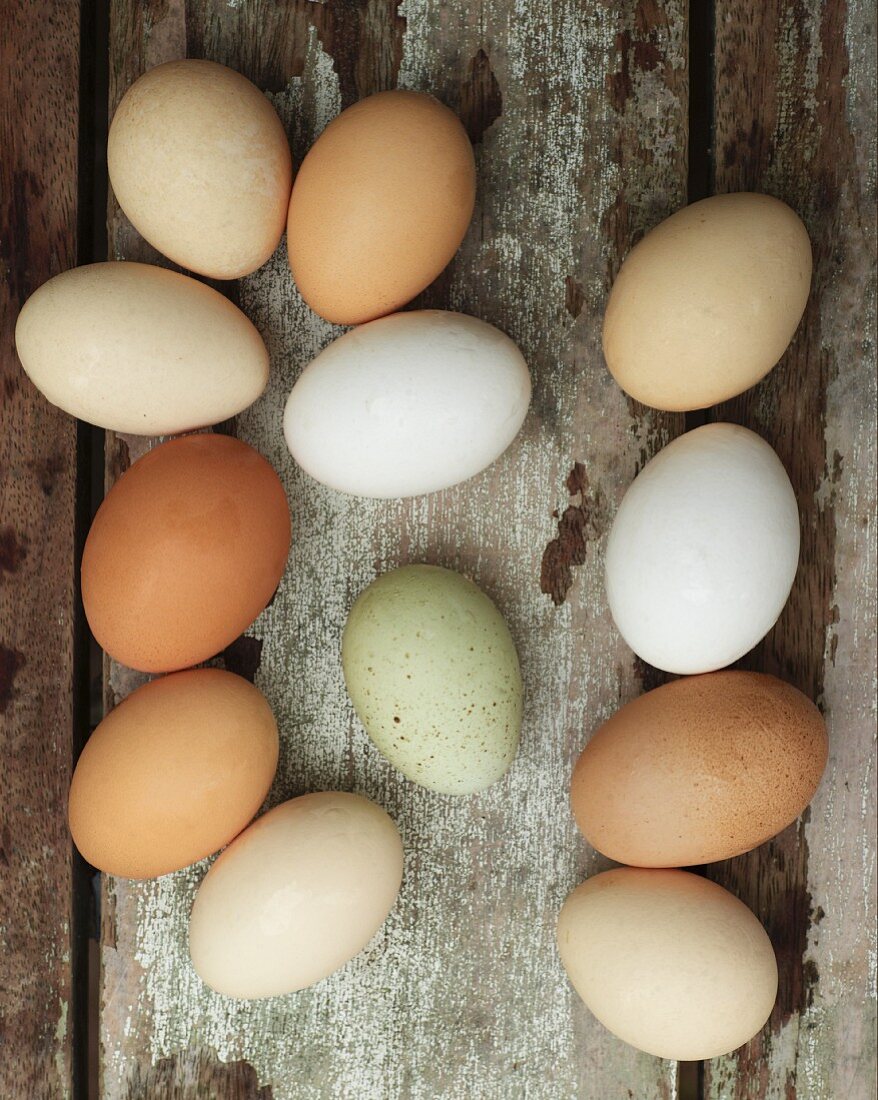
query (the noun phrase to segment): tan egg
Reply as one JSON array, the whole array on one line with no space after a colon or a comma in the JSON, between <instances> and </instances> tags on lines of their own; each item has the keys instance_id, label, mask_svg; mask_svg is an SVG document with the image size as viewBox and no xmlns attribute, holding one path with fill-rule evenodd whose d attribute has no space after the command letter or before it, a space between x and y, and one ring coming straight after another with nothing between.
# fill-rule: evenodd
<instances>
[{"instance_id":1,"label":"tan egg","mask_svg":"<svg viewBox=\"0 0 878 1100\"><path fill-rule=\"evenodd\" d=\"M201 884L192 909L189 933L191 959L198 974L214 990L234 997L259 998L292 992L309 986L338 969L366 947L393 908L400 887L403 867L402 843L396 825L382 808L357 794L326 792L301 796L277 806L254 823L221 854Z\"/></svg>"},{"instance_id":2,"label":"tan egg","mask_svg":"<svg viewBox=\"0 0 878 1100\"><path fill-rule=\"evenodd\" d=\"M463 240L474 210L475 170L472 146L458 117L431 96L407 91L392 91L372 95L349 108L327 126L306 157L298 173L289 206L287 241L292 274L305 301L322 317L339 324L358 324L396 311L428 286L446 267Z\"/></svg>"},{"instance_id":3,"label":"tan egg","mask_svg":"<svg viewBox=\"0 0 878 1100\"><path fill-rule=\"evenodd\" d=\"M749 851L781 831L799 816L814 795L827 761L828 745L824 720L813 703L794 687L770 675L743 671L721 671L674 681L645 694L622 707L593 736L576 763L571 786L571 804L578 824L589 843L613 860L644 867L672 867L710 863Z\"/></svg>"},{"instance_id":4,"label":"tan egg","mask_svg":"<svg viewBox=\"0 0 878 1100\"><path fill-rule=\"evenodd\" d=\"M809 238L801 219L784 203L766 194L740 193L710 197L682 209L648 233L624 261L609 296L603 325L603 347L608 368L624 391L642 403L664 410L682 411L707 407L728 399L755 385L780 359L792 339L804 311L810 288L812 261Z\"/></svg>"},{"instance_id":5,"label":"tan egg","mask_svg":"<svg viewBox=\"0 0 878 1100\"><path fill-rule=\"evenodd\" d=\"M283 486L269 463L247 444L228 436L199 434L164 443L142 457L115 483L97 512L84 547L81 572L82 597L88 622L99 644L119 662L146 672L172 671L202 662L226 647L250 625L267 604L282 577L290 545L290 517Z\"/></svg>"},{"instance_id":6,"label":"tan egg","mask_svg":"<svg viewBox=\"0 0 878 1100\"><path fill-rule=\"evenodd\" d=\"M141 435L173 434L218 423L237 414L254 402L266 387L270 357L258 332L245 315L223 295L195 279L150 265L126 262L89 264L63 273L43 284L26 302L16 324L16 347L26 373L49 401L74 416L104 428Z\"/></svg>"},{"instance_id":7,"label":"tan egg","mask_svg":"<svg viewBox=\"0 0 878 1100\"><path fill-rule=\"evenodd\" d=\"M70 829L76 846L88 862L106 873L133 879L149 878L180 869L215 852L234 838L252 819L268 793L278 760L278 733L272 713L262 694L243 678L218 669L200 669L177 673L151 682L138 689L107 715L87 741L73 774L68 807Z\"/></svg>"},{"instance_id":8,"label":"tan egg","mask_svg":"<svg viewBox=\"0 0 878 1100\"><path fill-rule=\"evenodd\" d=\"M665 1059L704 1060L732 1052L757 1034L771 1014L777 992L778 974L772 943L754 914L727 890L702 877L679 870L653 870L625 867L595 875L573 891L562 906L557 929L558 950L571 984L596 1018L616 1036L642 1051Z\"/></svg>"},{"instance_id":9,"label":"tan egg","mask_svg":"<svg viewBox=\"0 0 878 1100\"><path fill-rule=\"evenodd\" d=\"M272 255L282 236L292 180L291 155L284 129L270 101L245 76L215 62L189 59L169 62L148 70L124 94L110 125L107 154L110 182L121 208L145 239L171 260L193 271L216 279L234 279L255 271Z\"/></svg>"}]
</instances>

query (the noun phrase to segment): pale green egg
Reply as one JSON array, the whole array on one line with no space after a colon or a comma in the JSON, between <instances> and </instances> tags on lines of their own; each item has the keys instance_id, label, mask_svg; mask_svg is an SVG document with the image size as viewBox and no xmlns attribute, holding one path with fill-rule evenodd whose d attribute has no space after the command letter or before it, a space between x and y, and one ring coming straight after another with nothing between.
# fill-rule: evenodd
<instances>
[{"instance_id":1,"label":"pale green egg","mask_svg":"<svg viewBox=\"0 0 878 1100\"><path fill-rule=\"evenodd\" d=\"M507 625L492 601L472 582L452 570L426 565L409 565L383 575L362 592L352 608L343 634L342 655L345 682L357 714L377 748L408 778L432 790L449 794L468 794L485 788L505 774L517 751L522 716L522 683L517 653Z\"/></svg>"}]
</instances>

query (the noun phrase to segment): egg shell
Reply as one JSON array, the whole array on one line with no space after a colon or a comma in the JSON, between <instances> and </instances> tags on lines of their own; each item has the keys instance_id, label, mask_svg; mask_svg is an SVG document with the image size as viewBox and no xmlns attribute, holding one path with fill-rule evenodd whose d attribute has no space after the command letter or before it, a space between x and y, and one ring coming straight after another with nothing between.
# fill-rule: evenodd
<instances>
[{"instance_id":1,"label":"egg shell","mask_svg":"<svg viewBox=\"0 0 878 1100\"><path fill-rule=\"evenodd\" d=\"M278 732L270 707L258 689L240 677L219 669L199 669L176 673L150 682L133 692L106 716L87 741L73 774L68 807L69 824L75 844L86 860L105 873L139 880L172 872L208 856L227 844L250 822L268 793L278 760Z\"/></svg>"},{"instance_id":2,"label":"egg shell","mask_svg":"<svg viewBox=\"0 0 878 1100\"><path fill-rule=\"evenodd\" d=\"M124 94L110 125L107 153L110 182L121 208L141 235L163 254L187 269L218 279L235 279L255 271L272 255L283 233L292 180L291 154L284 129L270 101L243 75L211 61L189 59L168 62L148 70Z\"/></svg>"},{"instance_id":3,"label":"egg shell","mask_svg":"<svg viewBox=\"0 0 878 1100\"><path fill-rule=\"evenodd\" d=\"M825 724L816 706L794 687L770 675L743 671L724 671L676 680L630 701L597 730L580 756L573 773L570 798L577 824L590 844L614 861L645 867L672 867L703 864L730 858L757 847L795 820L812 799L826 764L828 747Z\"/></svg>"},{"instance_id":4,"label":"egg shell","mask_svg":"<svg viewBox=\"0 0 878 1100\"><path fill-rule=\"evenodd\" d=\"M358 324L396 311L427 287L446 267L463 240L474 210L475 168L472 147L459 118L430 95L407 91L388 91L367 97L345 111L329 124L308 153L298 173L290 200L287 233L289 261L295 281L306 303L327 320L341 324Z\"/></svg>"},{"instance_id":5,"label":"egg shell","mask_svg":"<svg viewBox=\"0 0 878 1100\"><path fill-rule=\"evenodd\" d=\"M729 892L710 880L684 871L622 867L599 874L577 887L564 902L558 921L557 937L560 956L572 985L595 1017L615 1035L642 1051L665 1059L704 1060L731 1052L757 1034L770 1016L777 993L778 973L774 952L767 934L753 913Z\"/></svg>"},{"instance_id":6,"label":"egg shell","mask_svg":"<svg viewBox=\"0 0 878 1100\"><path fill-rule=\"evenodd\" d=\"M336 489L360 496L390 498L411 496L443 489L474 476L498 458L517 435L527 413L531 391L528 368L518 348L506 335L483 321L457 313L433 310L393 314L356 328L331 343L305 369L290 393L284 416L284 433L292 456L312 477Z\"/></svg>"},{"instance_id":7,"label":"egg shell","mask_svg":"<svg viewBox=\"0 0 878 1100\"><path fill-rule=\"evenodd\" d=\"M773 626L785 604L796 573L799 551L799 518L794 492L781 462L770 446L752 431L732 424L710 423L677 438L650 461L628 489L617 512L607 544L605 578L609 606L620 633L637 656L668 673L693 674L711 671L730 665L757 644Z\"/></svg>"},{"instance_id":8,"label":"egg shell","mask_svg":"<svg viewBox=\"0 0 878 1100\"><path fill-rule=\"evenodd\" d=\"M298 991L333 973L365 948L386 919L398 896L403 870L403 847L396 825L380 806L353 793L325 792L300 796L276 807L257 820L219 856L198 889L191 915L189 934L190 955L197 974L215 991L239 998L260 998Z\"/></svg>"},{"instance_id":9,"label":"egg shell","mask_svg":"<svg viewBox=\"0 0 878 1100\"><path fill-rule=\"evenodd\" d=\"M607 365L622 389L642 403L661 409L679 411L704 408L728 399L755 385L781 358L796 331L808 299L812 269L811 245L802 220L784 203L768 195L739 193L709 197L678 211L646 235L624 261L609 296L603 325L603 346Z\"/></svg>"},{"instance_id":10,"label":"egg shell","mask_svg":"<svg viewBox=\"0 0 878 1100\"><path fill-rule=\"evenodd\" d=\"M164 443L140 458L114 485L97 512L85 544L81 573L82 596L87 620L99 644L118 662L146 672L172 671L204 661L229 645L253 622L271 598L282 576L290 546L290 516L283 488L271 465L247 444L228 436L199 434Z\"/></svg>"},{"instance_id":11,"label":"egg shell","mask_svg":"<svg viewBox=\"0 0 878 1100\"><path fill-rule=\"evenodd\" d=\"M257 330L240 310L214 289L183 275L145 264L126 262L104 262L71 269L44 283L26 302L17 320L15 336L17 351L27 375L48 400L77 418L116 431L143 435L172 434L225 421L256 401L266 386L269 370L269 355Z\"/></svg>"},{"instance_id":12,"label":"egg shell","mask_svg":"<svg viewBox=\"0 0 878 1100\"><path fill-rule=\"evenodd\" d=\"M426 565L408 565L381 576L360 594L352 608L342 637L342 661L346 685L358 717L378 749L408 778L439 793L461 795L482 790L500 778L510 766L518 747L522 713L522 682L517 654L509 629L497 608L475 584L452 570Z\"/></svg>"}]
</instances>

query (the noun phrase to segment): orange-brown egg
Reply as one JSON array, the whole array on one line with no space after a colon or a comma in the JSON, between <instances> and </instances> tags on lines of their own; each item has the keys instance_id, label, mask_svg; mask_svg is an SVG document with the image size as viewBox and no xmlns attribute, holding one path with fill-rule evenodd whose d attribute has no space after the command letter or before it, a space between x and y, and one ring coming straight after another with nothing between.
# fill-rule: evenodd
<instances>
[{"instance_id":1,"label":"orange-brown egg","mask_svg":"<svg viewBox=\"0 0 878 1100\"><path fill-rule=\"evenodd\" d=\"M828 748L824 721L814 704L795 688L768 674L729 670L676 680L643 695L621 708L596 732L578 760L572 779L571 800L577 823L588 841L600 852L622 863L645 867L670 867L702 864L729 858L755 848L793 822L812 799L826 764Z\"/></svg>"},{"instance_id":2,"label":"orange-brown egg","mask_svg":"<svg viewBox=\"0 0 878 1100\"><path fill-rule=\"evenodd\" d=\"M461 244L472 216L475 193L475 170L472 146L458 117L431 96L408 91L391 91L373 95L352 106L329 124L307 155L296 178L290 202L287 229L289 259L294 278L305 301L322 317L339 324L357 324L394 312L414 298L440 274Z\"/></svg>"},{"instance_id":3,"label":"orange-brown egg","mask_svg":"<svg viewBox=\"0 0 878 1100\"><path fill-rule=\"evenodd\" d=\"M90 863L109 874L136 879L158 876L186 866L225 846L250 822L264 800L274 776L278 755L278 729L268 704L258 689L239 676L217 669L197 669L162 677L136 690L101 722L82 751L72 780L68 810L71 833L78 849Z\"/></svg>"},{"instance_id":4,"label":"orange-brown egg","mask_svg":"<svg viewBox=\"0 0 878 1100\"><path fill-rule=\"evenodd\" d=\"M88 622L99 644L115 659L133 668L149 672L171 671L197 664L225 648L250 625L268 603L282 576L290 545L290 516L282 484L269 463L247 444L227 436L198 434L163 443L136 462L111 489L97 513L84 548L81 573L83 601Z\"/></svg>"}]
</instances>

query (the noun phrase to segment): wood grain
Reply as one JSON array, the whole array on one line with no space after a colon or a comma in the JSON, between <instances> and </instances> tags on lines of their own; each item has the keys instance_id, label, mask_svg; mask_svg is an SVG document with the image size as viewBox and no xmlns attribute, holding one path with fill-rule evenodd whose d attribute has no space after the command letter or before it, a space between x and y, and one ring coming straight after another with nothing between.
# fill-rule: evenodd
<instances>
[{"instance_id":1,"label":"wood grain","mask_svg":"<svg viewBox=\"0 0 878 1100\"><path fill-rule=\"evenodd\" d=\"M757 1100L764 1097L865 1100L875 1096L875 738L876 658L875 621L875 254L876 250L874 116L876 86L874 6L864 2L823 4L796 0L718 0L716 7L716 191L760 190L782 197L804 217L813 243L815 265L811 299L797 337L780 365L756 388L714 414L753 427L776 447L796 488L802 520L802 560L791 598L777 626L746 663L787 678L823 705L832 745L827 772L812 805L797 825L746 857L707 869L755 909L766 924L777 950L781 976L777 1007L764 1032L740 1052L706 1067L708 1096Z\"/></svg>"},{"instance_id":2,"label":"wood grain","mask_svg":"<svg viewBox=\"0 0 878 1100\"><path fill-rule=\"evenodd\" d=\"M0 1095L11 1100L70 1097L73 1085L71 957L73 949L73 857L66 826L66 797L74 751L73 664L74 618L76 422L46 402L24 375L14 350L14 326L21 304L43 281L76 263L79 4L68 0L36 0L28 4L0 4L0 359L0 810Z\"/></svg>"},{"instance_id":3,"label":"wood grain","mask_svg":"<svg viewBox=\"0 0 878 1100\"><path fill-rule=\"evenodd\" d=\"M111 7L112 100L144 67L186 53L232 64L269 92L288 128L297 160L338 110L371 91L394 86L430 90L460 113L476 145L480 197L471 232L450 269L422 296L422 304L460 309L500 325L521 345L536 382L533 409L520 439L490 470L458 489L408 502L379 503L336 495L310 481L288 457L279 428L282 403L301 367L338 332L307 310L291 283L283 249L234 293L268 340L273 374L266 396L237 420L237 433L258 447L280 471L291 502L295 531L292 562L276 599L250 632L255 642L231 655L250 669L278 715L284 745L271 803L312 788L355 789L383 803L401 826L408 854L400 903L373 945L343 971L302 994L263 1002L237 1002L208 993L192 972L186 950L186 914L205 865L143 885L108 881L103 901L102 1097L408 1098L645 1100L676 1096L676 1066L638 1054L609 1036L572 995L553 949L555 914L569 889L602 864L577 836L566 801L570 765L591 730L642 687L642 670L615 634L604 602L600 558L609 516L638 468L682 423L629 405L603 367L599 338L603 302L611 276L633 239L685 201L687 6L680 0L593 6L567 0L532 6L489 0L473 6L426 0L267 4L116 1ZM349 604L377 572L408 560L440 562L474 576L506 613L520 648L528 698L522 750L508 777L481 796L456 801L409 785L380 758L353 719L338 665L339 636ZM111 207L111 249L119 258L151 257L122 216ZM113 439L110 477L147 444ZM131 689L132 677L109 668L111 700ZM563 513L577 532L571 542L557 526Z\"/></svg>"}]
</instances>

